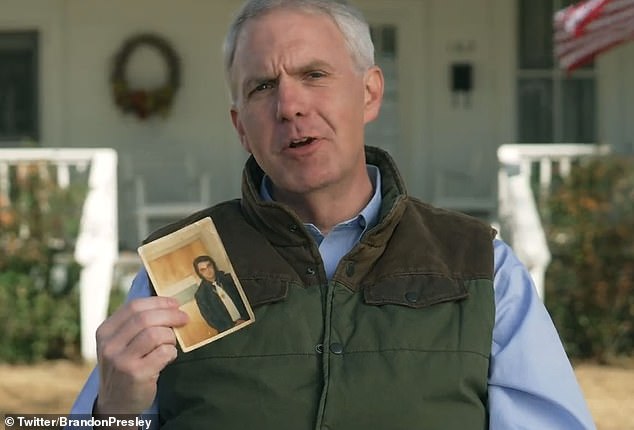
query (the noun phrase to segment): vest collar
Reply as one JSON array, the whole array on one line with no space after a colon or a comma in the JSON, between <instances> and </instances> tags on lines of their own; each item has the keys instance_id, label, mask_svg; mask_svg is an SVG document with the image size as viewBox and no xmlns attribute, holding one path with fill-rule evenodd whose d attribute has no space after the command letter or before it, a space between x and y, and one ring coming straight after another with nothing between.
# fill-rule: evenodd
<instances>
[{"instance_id":1,"label":"vest collar","mask_svg":"<svg viewBox=\"0 0 634 430\"><path fill-rule=\"evenodd\" d=\"M290 207L282 203L271 201L264 201L260 196L260 188L264 173L252 155L247 161L243 173L241 206L246 216L267 238L272 244L280 246L305 246L313 242L312 236L303 228L303 222ZM405 208L403 202L407 196L406 188L393 160L386 152L378 148L365 146L366 163L377 166L381 173L381 187L382 203L379 213L379 223L364 235L363 241L374 248L384 242L383 235L390 235L395 226L393 221L398 220Z\"/></svg>"}]
</instances>

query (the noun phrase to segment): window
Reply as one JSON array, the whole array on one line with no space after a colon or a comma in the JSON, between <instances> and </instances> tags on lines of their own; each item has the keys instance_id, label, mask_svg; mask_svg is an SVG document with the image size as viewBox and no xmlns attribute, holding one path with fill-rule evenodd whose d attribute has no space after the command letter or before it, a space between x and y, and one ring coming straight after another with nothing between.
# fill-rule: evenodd
<instances>
[{"instance_id":1,"label":"window","mask_svg":"<svg viewBox=\"0 0 634 430\"><path fill-rule=\"evenodd\" d=\"M0 141L12 141L24 139L38 139L39 128L38 123L38 38L37 32L30 31L26 32L0 32Z\"/></svg>"},{"instance_id":2,"label":"window","mask_svg":"<svg viewBox=\"0 0 634 430\"><path fill-rule=\"evenodd\" d=\"M595 69L593 64L577 70L570 77L556 65L553 56L553 32L552 21L554 12L574 2L570 0L519 0L518 11L519 44L518 49L518 141L525 143L544 143L561 142L578 143L595 142L597 138Z\"/></svg>"}]
</instances>

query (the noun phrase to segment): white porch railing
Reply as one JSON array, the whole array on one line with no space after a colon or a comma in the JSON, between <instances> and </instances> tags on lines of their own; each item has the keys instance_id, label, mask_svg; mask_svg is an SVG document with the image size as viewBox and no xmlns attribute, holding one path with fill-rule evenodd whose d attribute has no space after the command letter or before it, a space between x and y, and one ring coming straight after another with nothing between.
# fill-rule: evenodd
<instances>
[{"instance_id":1,"label":"white porch railing","mask_svg":"<svg viewBox=\"0 0 634 430\"><path fill-rule=\"evenodd\" d=\"M518 257L527 267L533 279L539 296L544 299L544 278L551 256L531 185L531 179L534 164L538 165L539 198L548 196L555 167L562 178L569 175L573 161L585 156L603 154L609 152L609 147L586 144L506 144L499 147L497 154L499 163L498 186L499 207L498 212L502 236L511 245Z\"/></svg>"},{"instance_id":2,"label":"white porch railing","mask_svg":"<svg viewBox=\"0 0 634 430\"><path fill-rule=\"evenodd\" d=\"M113 275L113 270L118 253L117 196L117 154L113 149L45 148L0 148L0 197L5 197L1 201L9 201L10 178L9 169L10 165L38 162L46 162L55 167L56 181L61 188L69 187L72 167L81 171L89 168L89 185L81 216L79 233L75 249L75 260L82 265L80 283L81 352L84 359L96 360L95 332L99 324L105 319Z\"/></svg>"}]
</instances>

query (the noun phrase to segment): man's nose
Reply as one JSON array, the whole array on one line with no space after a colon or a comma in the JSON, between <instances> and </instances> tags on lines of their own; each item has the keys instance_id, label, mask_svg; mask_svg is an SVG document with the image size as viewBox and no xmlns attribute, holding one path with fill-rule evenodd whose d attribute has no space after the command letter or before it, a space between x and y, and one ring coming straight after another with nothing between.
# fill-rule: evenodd
<instances>
[{"instance_id":1,"label":"man's nose","mask_svg":"<svg viewBox=\"0 0 634 430\"><path fill-rule=\"evenodd\" d=\"M290 121L297 117L305 116L306 112L306 94L302 87L301 83L290 79L281 79L278 84L277 99L277 119L281 121Z\"/></svg>"}]
</instances>

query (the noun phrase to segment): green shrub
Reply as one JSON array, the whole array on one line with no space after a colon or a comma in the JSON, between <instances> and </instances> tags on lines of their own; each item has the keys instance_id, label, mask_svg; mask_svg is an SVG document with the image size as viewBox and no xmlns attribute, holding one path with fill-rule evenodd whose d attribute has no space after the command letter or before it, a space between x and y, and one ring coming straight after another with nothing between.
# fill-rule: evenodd
<instances>
[{"instance_id":1,"label":"green shrub","mask_svg":"<svg viewBox=\"0 0 634 430\"><path fill-rule=\"evenodd\" d=\"M110 293L108 305L107 315L111 315L120 307L124 304L127 296L127 293L123 291L119 288L112 288Z\"/></svg>"},{"instance_id":2,"label":"green shrub","mask_svg":"<svg viewBox=\"0 0 634 430\"><path fill-rule=\"evenodd\" d=\"M0 198L0 260L0 325L4 329L0 341L0 361L11 362L31 362L48 358L79 358L79 301L77 284L80 267L71 259L86 189L84 180L63 189L56 185L51 166L41 162L11 167L10 176L11 189L3 191Z\"/></svg>"},{"instance_id":3,"label":"green shrub","mask_svg":"<svg viewBox=\"0 0 634 430\"><path fill-rule=\"evenodd\" d=\"M579 358L594 358L605 362L616 356L631 355L634 351L634 159L622 157L600 157L591 159L573 169L570 176L558 186L546 203L545 212L547 236L553 259L546 275L546 304L570 355Z\"/></svg>"},{"instance_id":4,"label":"green shrub","mask_svg":"<svg viewBox=\"0 0 634 430\"><path fill-rule=\"evenodd\" d=\"M76 287L59 296L37 284L31 275L10 271L0 274L0 324L4 329L4 333L0 338L0 362L33 362L45 359L60 358L79 359L79 299Z\"/></svg>"}]
</instances>

